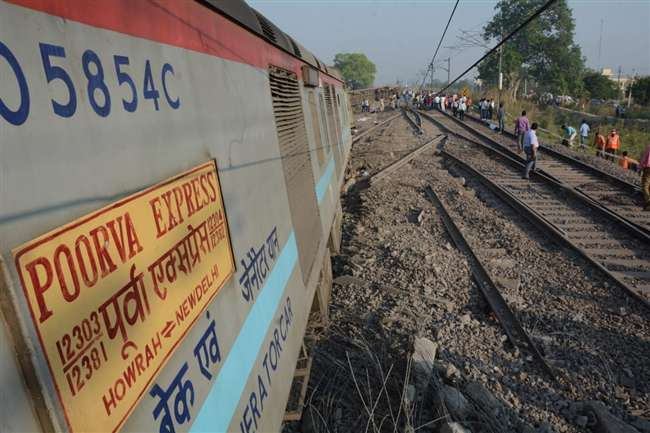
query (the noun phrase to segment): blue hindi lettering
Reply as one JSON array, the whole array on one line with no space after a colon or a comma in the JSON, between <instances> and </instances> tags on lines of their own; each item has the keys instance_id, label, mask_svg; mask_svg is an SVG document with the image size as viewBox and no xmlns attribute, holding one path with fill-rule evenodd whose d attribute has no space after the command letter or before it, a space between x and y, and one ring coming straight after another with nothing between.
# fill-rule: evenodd
<instances>
[{"instance_id":1,"label":"blue hindi lettering","mask_svg":"<svg viewBox=\"0 0 650 433\"><path fill-rule=\"evenodd\" d=\"M257 369L256 384L248 397L243 411L241 415L240 428L241 433L255 433L264 411L265 400L268 399L273 383L273 375L277 371L284 346L289 334L289 329L293 322L293 314L291 308L291 302L288 296L281 311L279 319L276 326L272 331L270 340L263 358Z\"/></svg>"}]
</instances>

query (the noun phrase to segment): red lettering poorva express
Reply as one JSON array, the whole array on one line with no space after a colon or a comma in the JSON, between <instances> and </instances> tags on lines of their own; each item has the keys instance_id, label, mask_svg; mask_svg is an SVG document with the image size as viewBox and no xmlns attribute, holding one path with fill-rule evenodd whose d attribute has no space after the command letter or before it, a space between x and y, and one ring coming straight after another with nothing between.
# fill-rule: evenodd
<instances>
[{"instance_id":1,"label":"red lettering poorva express","mask_svg":"<svg viewBox=\"0 0 650 433\"><path fill-rule=\"evenodd\" d=\"M234 264L215 162L211 161L108 206L18 248L14 255L30 310L59 397L72 430L88 431L91 419L100 421L112 431L117 430L137 403L159 371L210 302L234 272Z\"/></svg>"},{"instance_id":2,"label":"red lettering poorva express","mask_svg":"<svg viewBox=\"0 0 650 433\"><path fill-rule=\"evenodd\" d=\"M167 232L183 222L186 217L190 217L196 212L200 210L206 205L217 200L217 193L216 180L213 173L198 176L150 200L150 203L159 237L163 236Z\"/></svg>"},{"instance_id":3,"label":"red lettering poorva express","mask_svg":"<svg viewBox=\"0 0 650 433\"><path fill-rule=\"evenodd\" d=\"M62 297L68 302L74 302L81 293L82 283L84 288L93 287L99 280L106 277L117 269L116 263L124 264L143 250L138 238L133 222L128 212L89 231L88 236L84 234L78 236L73 244L61 243L56 247L52 256L48 257L41 256L29 262L25 266L30 278L39 309L39 322L44 322L55 313L46 305L45 292L49 290L56 276ZM109 245L113 245L118 254L112 256L109 251Z\"/></svg>"}]
</instances>

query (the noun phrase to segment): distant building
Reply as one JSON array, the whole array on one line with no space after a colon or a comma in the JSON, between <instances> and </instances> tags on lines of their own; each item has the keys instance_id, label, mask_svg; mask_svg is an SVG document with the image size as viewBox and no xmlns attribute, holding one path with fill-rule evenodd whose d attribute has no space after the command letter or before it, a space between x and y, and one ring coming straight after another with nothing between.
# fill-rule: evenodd
<instances>
[{"instance_id":1,"label":"distant building","mask_svg":"<svg viewBox=\"0 0 650 433\"><path fill-rule=\"evenodd\" d=\"M627 86L632 80L634 78L617 74L610 68L602 68L601 74L616 83L620 90L625 90Z\"/></svg>"}]
</instances>

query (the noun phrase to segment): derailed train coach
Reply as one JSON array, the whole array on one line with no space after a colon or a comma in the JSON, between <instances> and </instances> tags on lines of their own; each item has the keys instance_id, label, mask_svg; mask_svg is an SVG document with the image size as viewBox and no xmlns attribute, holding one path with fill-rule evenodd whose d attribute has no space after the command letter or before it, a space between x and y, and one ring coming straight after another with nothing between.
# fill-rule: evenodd
<instances>
[{"instance_id":1,"label":"derailed train coach","mask_svg":"<svg viewBox=\"0 0 650 433\"><path fill-rule=\"evenodd\" d=\"M0 431L139 432L263 432L280 430L310 313L325 318L331 280L330 252L339 248L341 210L338 196L351 144L349 102L339 75L242 0L145 0L77 1L55 0L0 0L0 300L2 319L0 330Z\"/></svg>"}]
</instances>

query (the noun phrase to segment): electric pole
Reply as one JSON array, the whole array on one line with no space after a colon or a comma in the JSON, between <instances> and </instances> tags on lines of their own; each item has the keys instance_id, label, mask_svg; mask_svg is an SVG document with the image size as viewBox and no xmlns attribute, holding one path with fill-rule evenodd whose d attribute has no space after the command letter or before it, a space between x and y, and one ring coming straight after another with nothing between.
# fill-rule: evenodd
<instances>
[{"instance_id":1,"label":"electric pole","mask_svg":"<svg viewBox=\"0 0 650 433\"><path fill-rule=\"evenodd\" d=\"M631 105L632 95L632 87L634 83L636 77L635 73L635 69L633 69L632 74L632 78L629 85L629 90L628 97L627 108L629 109Z\"/></svg>"},{"instance_id":2,"label":"electric pole","mask_svg":"<svg viewBox=\"0 0 650 433\"><path fill-rule=\"evenodd\" d=\"M498 89L497 106L500 106L502 89L503 85L502 62L503 46L500 46L499 49L498 72ZM501 27L501 40L503 40L503 30Z\"/></svg>"},{"instance_id":3,"label":"electric pole","mask_svg":"<svg viewBox=\"0 0 650 433\"><path fill-rule=\"evenodd\" d=\"M449 85L451 81L450 76L450 69L451 71L450 60L451 60L449 56L447 59L447 71L448 77L447 84Z\"/></svg>"},{"instance_id":4,"label":"electric pole","mask_svg":"<svg viewBox=\"0 0 650 433\"><path fill-rule=\"evenodd\" d=\"M527 94L527 71L526 69L526 74L524 78L524 96L528 95Z\"/></svg>"},{"instance_id":5,"label":"electric pole","mask_svg":"<svg viewBox=\"0 0 650 433\"><path fill-rule=\"evenodd\" d=\"M447 79L447 83L448 85L451 81L451 77L450 73L451 69L450 63L451 59L449 56L447 59L442 59L442 61L447 63L447 68L446 68L443 66L439 66L442 70L447 72L448 77Z\"/></svg>"},{"instance_id":6,"label":"electric pole","mask_svg":"<svg viewBox=\"0 0 650 433\"><path fill-rule=\"evenodd\" d=\"M604 21L602 18L600 21L600 35L599 40L598 59L598 66L599 72L602 67L601 60L602 49L602 45L603 27Z\"/></svg>"}]
</instances>

